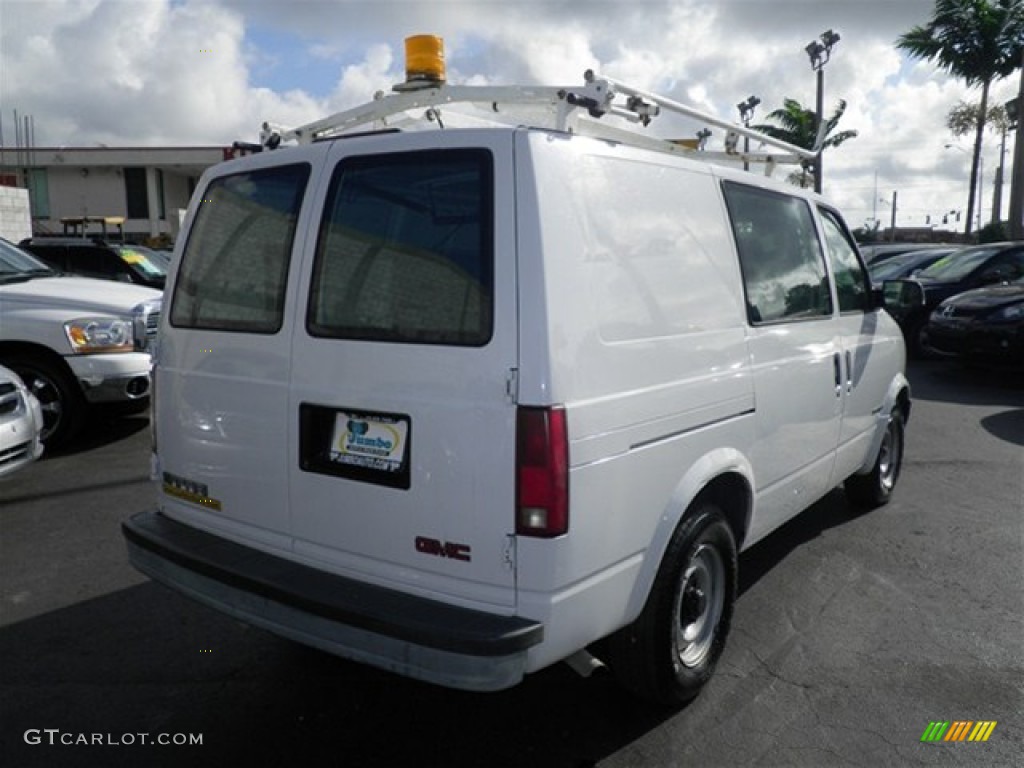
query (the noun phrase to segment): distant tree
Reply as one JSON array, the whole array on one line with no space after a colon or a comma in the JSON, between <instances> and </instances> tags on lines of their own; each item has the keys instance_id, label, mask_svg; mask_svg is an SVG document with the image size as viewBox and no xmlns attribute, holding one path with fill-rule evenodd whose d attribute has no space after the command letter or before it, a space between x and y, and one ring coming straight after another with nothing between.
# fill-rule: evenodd
<instances>
[{"instance_id":1,"label":"distant tree","mask_svg":"<svg viewBox=\"0 0 1024 768\"><path fill-rule=\"evenodd\" d=\"M947 126L953 135L958 137L970 134L976 131L981 115L979 103L960 101L950 111L947 116ZM1003 105L993 105L988 108L984 123L985 127L993 127L998 134L1009 129L1010 121Z\"/></svg>"},{"instance_id":2,"label":"distant tree","mask_svg":"<svg viewBox=\"0 0 1024 768\"><path fill-rule=\"evenodd\" d=\"M852 233L855 240L859 243L872 243L880 240L880 222L877 218L868 221L861 227L854 229Z\"/></svg>"},{"instance_id":3,"label":"distant tree","mask_svg":"<svg viewBox=\"0 0 1024 768\"><path fill-rule=\"evenodd\" d=\"M774 122L750 126L767 135L806 149L813 149L818 136L816 110L807 109L796 100L786 98L783 107L768 114L765 118ZM846 141L859 135L856 130L846 130L834 133L839 121L845 112L847 104L845 100L840 100L834 112L824 120L826 138L821 149L837 147ZM814 164L810 161L804 161L801 172L792 174L788 181L804 188L813 184L812 170Z\"/></svg>"},{"instance_id":4,"label":"distant tree","mask_svg":"<svg viewBox=\"0 0 1024 768\"><path fill-rule=\"evenodd\" d=\"M982 227L978 232L978 243L984 243L1001 242L1010 239L1007 223L993 221Z\"/></svg>"},{"instance_id":5,"label":"distant tree","mask_svg":"<svg viewBox=\"0 0 1024 768\"><path fill-rule=\"evenodd\" d=\"M898 38L896 45L913 57L931 61L954 77L961 79L970 87L981 86L981 95L977 115L965 230L969 235L974 210L977 179L985 126L989 111L988 101L990 84L1011 74L1016 70L1024 48L1024 0L936 0L933 18L925 26L917 26Z\"/></svg>"}]
</instances>

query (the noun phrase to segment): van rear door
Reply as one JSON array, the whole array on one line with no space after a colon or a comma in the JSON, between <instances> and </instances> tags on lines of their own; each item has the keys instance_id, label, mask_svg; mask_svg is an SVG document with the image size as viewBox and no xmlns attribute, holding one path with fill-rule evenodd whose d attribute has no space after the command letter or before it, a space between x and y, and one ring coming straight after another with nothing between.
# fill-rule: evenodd
<instances>
[{"instance_id":1,"label":"van rear door","mask_svg":"<svg viewBox=\"0 0 1024 768\"><path fill-rule=\"evenodd\" d=\"M291 547L287 486L290 452L285 438L289 414L287 388L296 285L317 177L328 147L316 145L275 154L267 153L210 169L202 181L184 230L188 235L177 271L168 284L169 304L157 349L154 376L154 436L160 461L161 509L170 516L193 525L270 549L287 550Z\"/></svg>"},{"instance_id":2,"label":"van rear door","mask_svg":"<svg viewBox=\"0 0 1024 768\"><path fill-rule=\"evenodd\" d=\"M323 213L303 290L304 317L297 318L292 346L291 400L292 438L299 454L291 469L290 495L295 552L312 564L382 585L477 608L507 611L514 603L513 542L515 407L509 394L517 357L512 137L509 131L440 132L362 137L335 142L330 159L331 179L321 192Z\"/></svg>"}]
</instances>

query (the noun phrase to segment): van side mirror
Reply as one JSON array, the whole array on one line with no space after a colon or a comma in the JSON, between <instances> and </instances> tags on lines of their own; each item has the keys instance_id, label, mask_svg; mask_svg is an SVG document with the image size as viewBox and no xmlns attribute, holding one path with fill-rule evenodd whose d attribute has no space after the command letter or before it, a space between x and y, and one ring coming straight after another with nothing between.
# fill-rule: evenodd
<instances>
[{"instance_id":1,"label":"van side mirror","mask_svg":"<svg viewBox=\"0 0 1024 768\"><path fill-rule=\"evenodd\" d=\"M895 315L904 315L917 308L924 306L926 302L924 290L920 283L915 280L899 279L884 281L882 289L882 306Z\"/></svg>"}]
</instances>

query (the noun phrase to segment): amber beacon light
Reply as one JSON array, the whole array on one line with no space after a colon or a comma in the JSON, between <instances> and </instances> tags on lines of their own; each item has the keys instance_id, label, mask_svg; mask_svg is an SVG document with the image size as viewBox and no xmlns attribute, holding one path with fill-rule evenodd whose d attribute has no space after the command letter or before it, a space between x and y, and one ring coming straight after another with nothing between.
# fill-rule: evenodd
<instances>
[{"instance_id":1,"label":"amber beacon light","mask_svg":"<svg viewBox=\"0 0 1024 768\"><path fill-rule=\"evenodd\" d=\"M440 36L428 35L416 35L405 38L406 78L406 84L424 86L444 83L446 79L444 48L443 40Z\"/></svg>"}]
</instances>

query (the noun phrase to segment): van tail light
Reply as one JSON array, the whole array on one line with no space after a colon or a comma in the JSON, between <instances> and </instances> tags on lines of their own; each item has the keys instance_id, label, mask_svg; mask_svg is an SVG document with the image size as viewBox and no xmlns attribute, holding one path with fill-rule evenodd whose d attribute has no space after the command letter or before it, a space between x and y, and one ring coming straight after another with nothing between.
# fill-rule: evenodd
<instances>
[{"instance_id":1,"label":"van tail light","mask_svg":"<svg viewBox=\"0 0 1024 768\"><path fill-rule=\"evenodd\" d=\"M568 530L568 444L566 416L563 408L521 407L517 410L517 443L516 466L517 481L516 518L516 534L525 536L551 538L565 534Z\"/></svg>"}]
</instances>

